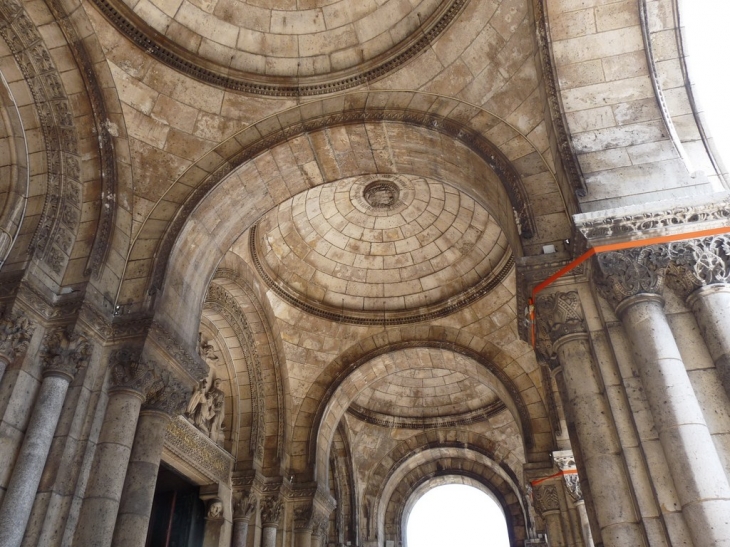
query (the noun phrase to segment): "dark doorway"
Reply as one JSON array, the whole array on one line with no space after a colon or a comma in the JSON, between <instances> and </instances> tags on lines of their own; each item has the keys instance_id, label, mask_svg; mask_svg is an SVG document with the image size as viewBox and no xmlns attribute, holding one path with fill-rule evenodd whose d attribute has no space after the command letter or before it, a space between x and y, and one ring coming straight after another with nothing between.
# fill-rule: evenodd
<instances>
[{"instance_id":1,"label":"dark doorway","mask_svg":"<svg viewBox=\"0 0 730 547\"><path fill-rule=\"evenodd\" d=\"M160 468L156 484L149 529L147 534L146 547L202 547L203 543L205 520L205 507L203 502L199 497L199 487L193 484L163 464Z\"/></svg>"}]
</instances>

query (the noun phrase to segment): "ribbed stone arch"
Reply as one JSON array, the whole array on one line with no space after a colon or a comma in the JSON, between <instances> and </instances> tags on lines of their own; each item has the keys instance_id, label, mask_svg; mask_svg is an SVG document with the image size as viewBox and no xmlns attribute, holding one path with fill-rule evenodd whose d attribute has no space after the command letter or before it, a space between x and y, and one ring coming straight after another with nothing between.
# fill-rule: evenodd
<instances>
[{"instance_id":1,"label":"ribbed stone arch","mask_svg":"<svg viewBox=\"0 0 730 547\"><path fill-rule=\"evenodd\" d=\"M413 454L392 470L375 499L375 506L373 512L377 520L378 537L389 540L401 541L404 510L409 500L423 484L435 477L451 475L459 475L469 477L480 482L494 494L503 509L512 546L523 546L526 533L526 509L518 483L487 455L468 446L447 446L430 448Z\"/></svg>"},{"instance_id":2,"label":"ribbed stone arch","mask_svg":"<svg viewBox=\"0 0 730 547\"><path fill-rule=\"evenodd\" d=\"M228 348L238 365L240 393L236 396L250 395L251 410L247 420L242 419L241 427L251 428L248 434L250 441L248 453L252 455L257 468L269 472L277 471L282 458L285 430L282 387L278 359L273 347L271 332L267 321L249 288L243 284L224 277L219 277L209 287L204 310L211 309L222 315L229 324L235 335ZM242 445L240 453L246 453ZM245 382L242 373L245 369ZM230 346L237 343L235 348Z\"/></svg>"},{"instance_id":3,"label":"ribbed stone arch","mask_svg":"<svg viewBox=\"0 0 730 547\"><path fill-rule=\"evenodd\" d=\"M116 175L112 142L108 127L100 124L109 122L105 102L86 45L79 37L76 26L67 15L65 6L56 0L27 12L21 3L8 2L0 15L5 24L0 32L7 48L2 47L3 64L9 64L11 56L14 60L13 81L8 81L10 91L32 99L31 109L36 114L30 118L24 113L23 126L33 128L38 127L42 136L42 149L29 148L28 152L34 160L29 173L33 181L46 181L46 187L40 192L34 187L28 209L33 212L23 228L6 262L18 270L22 270L31 256L38 260L40 281L55 290L62 286L84 283L92 272L99 272L113 227L114 207L101 208L101 195L112 198L116 192ZM56 66L56 59L69 57L72 61L61 68ZM55 35L55 42L46 43L44 36ZM96 124L85 123L91 113ZM69 85L76 81L86 84L78 86Z\"/></svg>"},{"instance_id":4,"label":"ribbed stone arch","mask_svg":"<svg viewBox=\"0 0 730 547\"><path fill-rule=\"evenodd\" d=\"M430 339L386 343L382 347L367 352L351 362L333 378L329 379L327 374L322 374L310 389L306 399L320 401L314 413L299 411L294 431L309 431L308 449L309 464L314 466L314 477L326 485L327 477L327 464L334 430L359 390L382 377L384 373L395 372L395 368L389 371L387 364L378 362L378 357L400 352L436 349L440 351L451 352L463 357L458 366L465 366L465 373L488 383L509 410L517 425L527 454L534 456L538 451L549 450L549 446L535 446L530 411L513 381L504 371L477 353L456 343L438 340L437 335ZM305 462L298 462L304 470ZM533 405L531 411L537 412ZM298 463L293 459L292 464Z\"/></svg>"},{"instance_id":5,"label":"ribbed stone arch","mask_svg":"<svg viewBox=\"0 0 730 547\"><path fill-rule=\"evenodd\" d=\"M120 304L130 302L127 312L143 307L141 287L153 294L163 287L178 286L187 294L163 292L160 311L166 315L165 322L176 322L175 302L198 300L192 294L204 291L204 287L193 284L179 285L177 280L191 264L208 275L234 240L264 212L305 188L344 177L395 169L437 176L465 191L495 215L515 255L522 255L525 241L538 246L540 236L522 178L539 176L545 179L545 191L558 191L557 185L545 160L524 135L496 116L478 107L452 99L415 92L355 92L298 106L253 124L210 151L171 185L145 219L133 242L118 298ZM351 166L344 173L333 149L322 157L307 159L309 142L313 140L328 141L355 131L367 141L369 128L388 127L394 142L403 147L397 158L389 160L373 155L372 146L378 147L378 139L368 144L369 158ZM511 146L533 151L514 163L483 135L500 129L514 135ZM275 161L269 153L287 162L292 154L298 155L287 168L284 180L279 173L262 175L256 168ZM225 203L238 202L235 227L230 225ZM424 146L418 147L408 141L408 136L420 133ZM246 199L240 202L236 188L245 188ZM209 219L212 209L216 210L216 220ZM193 257L190 243L197 241Z\"/></svg>"}]
</instances>

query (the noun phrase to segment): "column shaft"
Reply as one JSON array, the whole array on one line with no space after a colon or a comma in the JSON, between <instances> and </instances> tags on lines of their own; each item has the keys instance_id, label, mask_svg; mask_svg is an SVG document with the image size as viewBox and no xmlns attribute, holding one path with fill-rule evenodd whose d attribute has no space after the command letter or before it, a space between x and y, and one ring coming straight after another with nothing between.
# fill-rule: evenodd
<instances>
[{"instance_id":1,"label":"column shaft","mask_svg":"<svg viewBox=\"0 0 730 547\"><path fill-rule=\"evenodd\" d=\"M276 543L277 527L275 526L266 525L263 527L262 540L262 547L275 547Z\"/></svg>"},{"instance_id":2,"label":"column shaft","mask_svg":"<svg viewBox=\"0 0 730 547\"><path fill-rule=\"evenodd\" d=\"M69 377L50 375L43 379L40 389L11 478L0 509L0 544L4 547L16 547L21 544L33 504L63 405L70 381Z\"/></svg>"},{"instance_id":3,"label":"column shaft","mask_svg":"<svg viewBox=\"0 0 730 547\"><path fill-rule=\"evenodd\" d=\"M549 543L551 547L567 547L561 523L560 511L551 511L543 514L546 525Z\"/></svg>"},{"instance_id":4,"label":"column shaft","mask_svg":"<svg viewBox=\"0 0 730 547\"><path fill-rule=\"evenodd\" d=\"M693 292L687 300L694 313L699 327L718 372L720 378L726 392L730 398L730 284L718 284L703 287Z\"/></svg>"},{"instance_id":5,"label":"column shaft","mask_svg":"<svg viewBox=\"0 0 730 547\"><path fill-rule=\"evenodd\" d=\"M113 547L144 547L152 508L155 488L164 442L165 434L170 419L169 415L157 410L143 410L140 414L126 475L112 542Z\"/></svg>"},{"instance_id":6,"label":"column shaft","mask_svg":"<svg viewBox=\"0 0 730 547\"><path fill-rule=\"evenodd\" d=\"M249 522L248 520L235 520L234 518L233 524L232 543L232 547L246 547L247 545Z\"/></svg>"},{"instance_id":7,"label":"column shaft","mask_svg":"<svg viewBox=\"0 0 730 547\"><path fill-rule=\"evenodd\" d=\"M637 295L619 304L618 311L630 342L657 430L689 529L696 547L730 545L730 487L674 338L663 310L661 297L653 295Z\"/></svg>"},{"instance_id":8,"label":"column shaft","mask_svg":"<svg viewBox=\"0 0 730 547\"><path fill-rule=\"evenodd\" d=\"M128 389L119 389L111 392L99 440L94 457L84 500L80 512L74 544L92 547L108 547L111 543L116 520L143 396L139 392Z\"/></svg>"},{"instance_id":9,"label":"column shaft","mask_svg":"<svg viewBox=\"0 0 730 547\"><path fill-rule=\"evenodd\" d=\"M646 542L637 518L628 477L622 458L620 444L607 399L597 376L596 367L586 334L572 334L559 339L554 345L558 355L562 371L557 378L563 385L565 408L574 425L583 460L603 541L606 547L643 546Z\"/></svg>"},{"instance_id":10,"label":"column shaft","mask_svg":"<svg viewBox=\"0 0 730 547\"><path fill-rule=\"evenodd\" d=\"M311 547L312 543L312 530L305 528L295 531L295 547Z\"/></svg>"}]
</instances>

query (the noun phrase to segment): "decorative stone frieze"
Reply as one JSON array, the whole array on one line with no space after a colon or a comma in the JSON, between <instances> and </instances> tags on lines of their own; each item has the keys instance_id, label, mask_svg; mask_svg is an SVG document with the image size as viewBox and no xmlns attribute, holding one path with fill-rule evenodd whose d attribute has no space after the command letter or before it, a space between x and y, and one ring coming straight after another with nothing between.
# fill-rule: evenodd
<instances>
[{"instance_id":1,"label":"decorative stone frieze","mask_svg":"<svg viewBox=\"0 0 730 547\"><path fill-rule=\"evenodd\" d=\"M685 298L696 289L703 286L730 282L730 235L720 235L699 239L672 243L669 248L671 260L666 273L666 282L668 286L676 291Z\"/></svg>"},{"instance_id":2,"label":"decorative stone frieze","mask_svg":"<svg viewBox=\"0 0 730 547\"><path fill-rule=\"evenodd\" d=\"M35 327L33 323L21 310L0 319L0 357L12 361L26 352Z\"/></svg>"},{"instance_id":3,"label":"decorative stone frieze","mask_svg":"<svg viewBox=\"0 0 730 547\"><path fill-rule=\"evenodd\" d=\"M173 419L168 426L165 437L164 445L171 455L183 465L191 468L194 473L203 475L212 481L228 484L231 479L231 472L233 465L233 460L232 456L199 431L180 415L177 419Z\"/></svg>"},{"instance_id":4,"label":"decorative stone frieze","mask_svg":"<svg viewBox=\"0 0 730 547\"><path fill-rule=\"evenodd\" d=\"M136 391L146 398L147 394L153 386L159 379L155 372L156 364L153 362L146 362L139 357L139 352L131 348L123 348L113 352L110 358L110 375L111 389L124 389Z\"/></svg>"},{"instance_id":5,"label":"decorative stone frieze","mask_svg":"<svg viewBox=\"0 0 730 547\"><path fill-rule=\"evenodd\" d=\"M235 501L233 505L233 521L243 521L248 522L255 513L258 503L258 501L252 493L249 492L244 494Z\"/></svg>"},{"instance_id":6,"label":"decorative stone frieze","mask_svg":"<svg viewBox=\"0 0 730 547\"><path fill-rule=\"evenodd\" d=\"M612 210L616 213L605 217L602 213L585 213L574 217L576 227L586 239L595 239L642 234L648 230L659 230L696 224L688 229L699 229L700 224L724 222L730 217L730 197L719 200L714 197L691 205L679 204L673 207L669 205L654 211L646 211L645 206L635 207L628 207L617 210Z\"/></svg>"},{"instance_id":7,"label":"decorative stone frieze","mask_svg":"<svg viewBox=\"0 0 730 547\"><path fill-rule=\"evenodd\" d=\"M553 484L545 484L534 488L535 507L539 513L543 515L546 513L560 510L559 498L556 486Z\"/></svg>"},{"instance_id":8,"label":"decorative stone frieze","mask_svg":"<svg viewBox=\"0 0 730 547\"><path fill-rule=\"evenodd\" d=\"M283 508L281 499L277 496L270 496L263 499L261 503L261 521L264 526L274 527L278 526L282 511Z\"/></svg>"},{"instance_id":9,"label":"decorative stone frieze","mask_svg":"<svg viewBox=\"0 0 730 547\"><path fill-rule=\"evenodd\" d=\"M625 299L642 293L655 294L661 294L664 284L665 272L670 260L670 254L668 245L657 245L602 253L596 256L597 267L594 271L594 280L599 293L603 297L616 308Z\"/></svg>"},{"instance_id":10,"label":"decorative stone frieze","mask_svg":"<svg viewBox=\"0 0 730 547\"><path fill-rule=\"evenodd\" d=\"M51 375L57 375L64 376L70 381L74 378L79 369L87 366L91 353L91 345L86 337L74 332L72 326L57 328L47 333L44 338L41 349L41 358L44 376Z\"/></svg>"}]
</instances>

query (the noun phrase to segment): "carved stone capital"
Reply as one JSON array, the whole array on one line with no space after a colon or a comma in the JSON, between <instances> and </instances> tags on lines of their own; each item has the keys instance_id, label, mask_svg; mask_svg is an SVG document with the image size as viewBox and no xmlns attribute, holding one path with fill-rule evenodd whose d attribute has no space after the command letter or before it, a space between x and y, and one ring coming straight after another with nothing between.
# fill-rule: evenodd
<instances>
[{"instance_id":1,"label":"carved stone capital","mask_svg":"<svg viewBox=\"0 0 730 547\"><path fill-rule=\"evenodd\" d=\"M182 414L186 407L190 394L190 390L180 381L167 372L162 370L157 376L156 380L152 383L145 402L143 405L143 410L158 410L170 416L176 416Z\"/></svg>"},{"instance_id":2,"label":"carved stone capital","mask_svg":"<svg viewBox=\"0 0 730 547\"><path fill-rule=\"evenodd\" d=\"M87 365L91 354L91 345L85 337L73 331L73 326L55 328L46 334L41 345L41 358L44 376L54 375L64 377L72 381L79 369Z\"/></svg>"},{"instance_id":3,"label":"carved stone capital","mask_svg":"<svg viewBox=\"0 0 730 547\"><path fill-rule=\"evenodd\" d=\"M549 512L560 511L560 507L559 498L556 486L553 484L544 484L534 488L535 506L538 512L542 515Z\"/></svg>"},{"instance_id":4,"label":"carved stone capital","mask_svg":"<svg viewBox=\"0 0 730 547\"><path fill-rule=\"evenodd\" d=\"M31 321L21 310L0 319L0 355L9 361L13 360L26 352L35 327Z\"/></svg>"},{"instance_id":5,"label":"carved stone capital","mask_svg":"<svg viewBox=\"0 0 730 547\"><path fill-rule=\"evenodd\" d=\"M719 235L705 238L672 243L669 248L671 261L667 270L666 282L668 286L676 291L685 299L695 290L700 287L715 284L723 284L730 283L730 235Z\"/></svg>"},{"instance_id":6,"label":"carved stone capital","mask_svg":"<svg viewBox=\"0 0 730 547\"><path fill-rule=\"evenodd\" d=\"M139 356L139 352L131 348L127 347L114 351L110 357L110 381L112 390L120 390L124 389L128 390L135 391L141 395L144 400L147 396L149 391L159 380L155 370L156 366L155 363L143 361Z\"/></svg>"},{"instance_id":7,"label":"carved stone capital","mask_svg":"<svg viewBox=\"0 0 730 547\"><path fill-rule=\"evenodd\" d=\"M294 526L295 530L306 530L304 529L312 530L314 526L314 523L312 519L313 513L311 503L306 505L298 506L294 508Z\"/></svg>"},{"instance_id":8,"label":"carved stone capital","mask_svg":"<svg viewBox=\"0 0 730 547\"><path fill-rule=\"evenodd\" d=\"M254 495L249 492L249 493L244 494L235 501L233 507L233 521L240 521L249 522L251 518L255 513L258 503L258 501Z\"/></svg>"},{"instance_id":9,"label":"carved stone capital","mask_svg":"<svg viewBox=\"0 0 730 547\"><path fill-rule=\"evenodd\" d=\"M261 517L262 525L268 527L274 527L278 526L282 511L282 500L277 496L264 497L261 503Z\"/></svg>"},{"instance_id":10,"label":"carved stone capital","mask_svg":"<svg viewBox=\"0 0 730 547\"><path fill-rule=\"evenodd\" d=\"M630 297L642 294L650 294L661 295L663 288L666 269L669 264L670 258L669 247L665 245L651 246L614 251L598 254L596 258L597 266L594 270L594 280L599 293L603 297L616 309L621 302Z\"/></svg>"},{"instance_id":11,"label":"carved stone capital","mask_svg":"<svg viewBox=\"0 0 730 547\"><path fill-rule=\"evenodd\" d=\"M583 500L579 477L577 473L576 463L572 451L567 450L552 453L554 463L563 473L564 482L566 489L575 503Z\"/></svg>"},{"instance_id":12,"label":"carved stone capital","mask_svg":"<svg viewBox=\"0 0 730 547\"><path fill-rule=\"evenodd\" d=\"M539 296L536 301L536 317L538 321L540 331L546 334L550 341L554 342L566 335L586 332L585 319L578 293L574 291L568 292L558 292Z\"/></svg>"}]
</instances>

